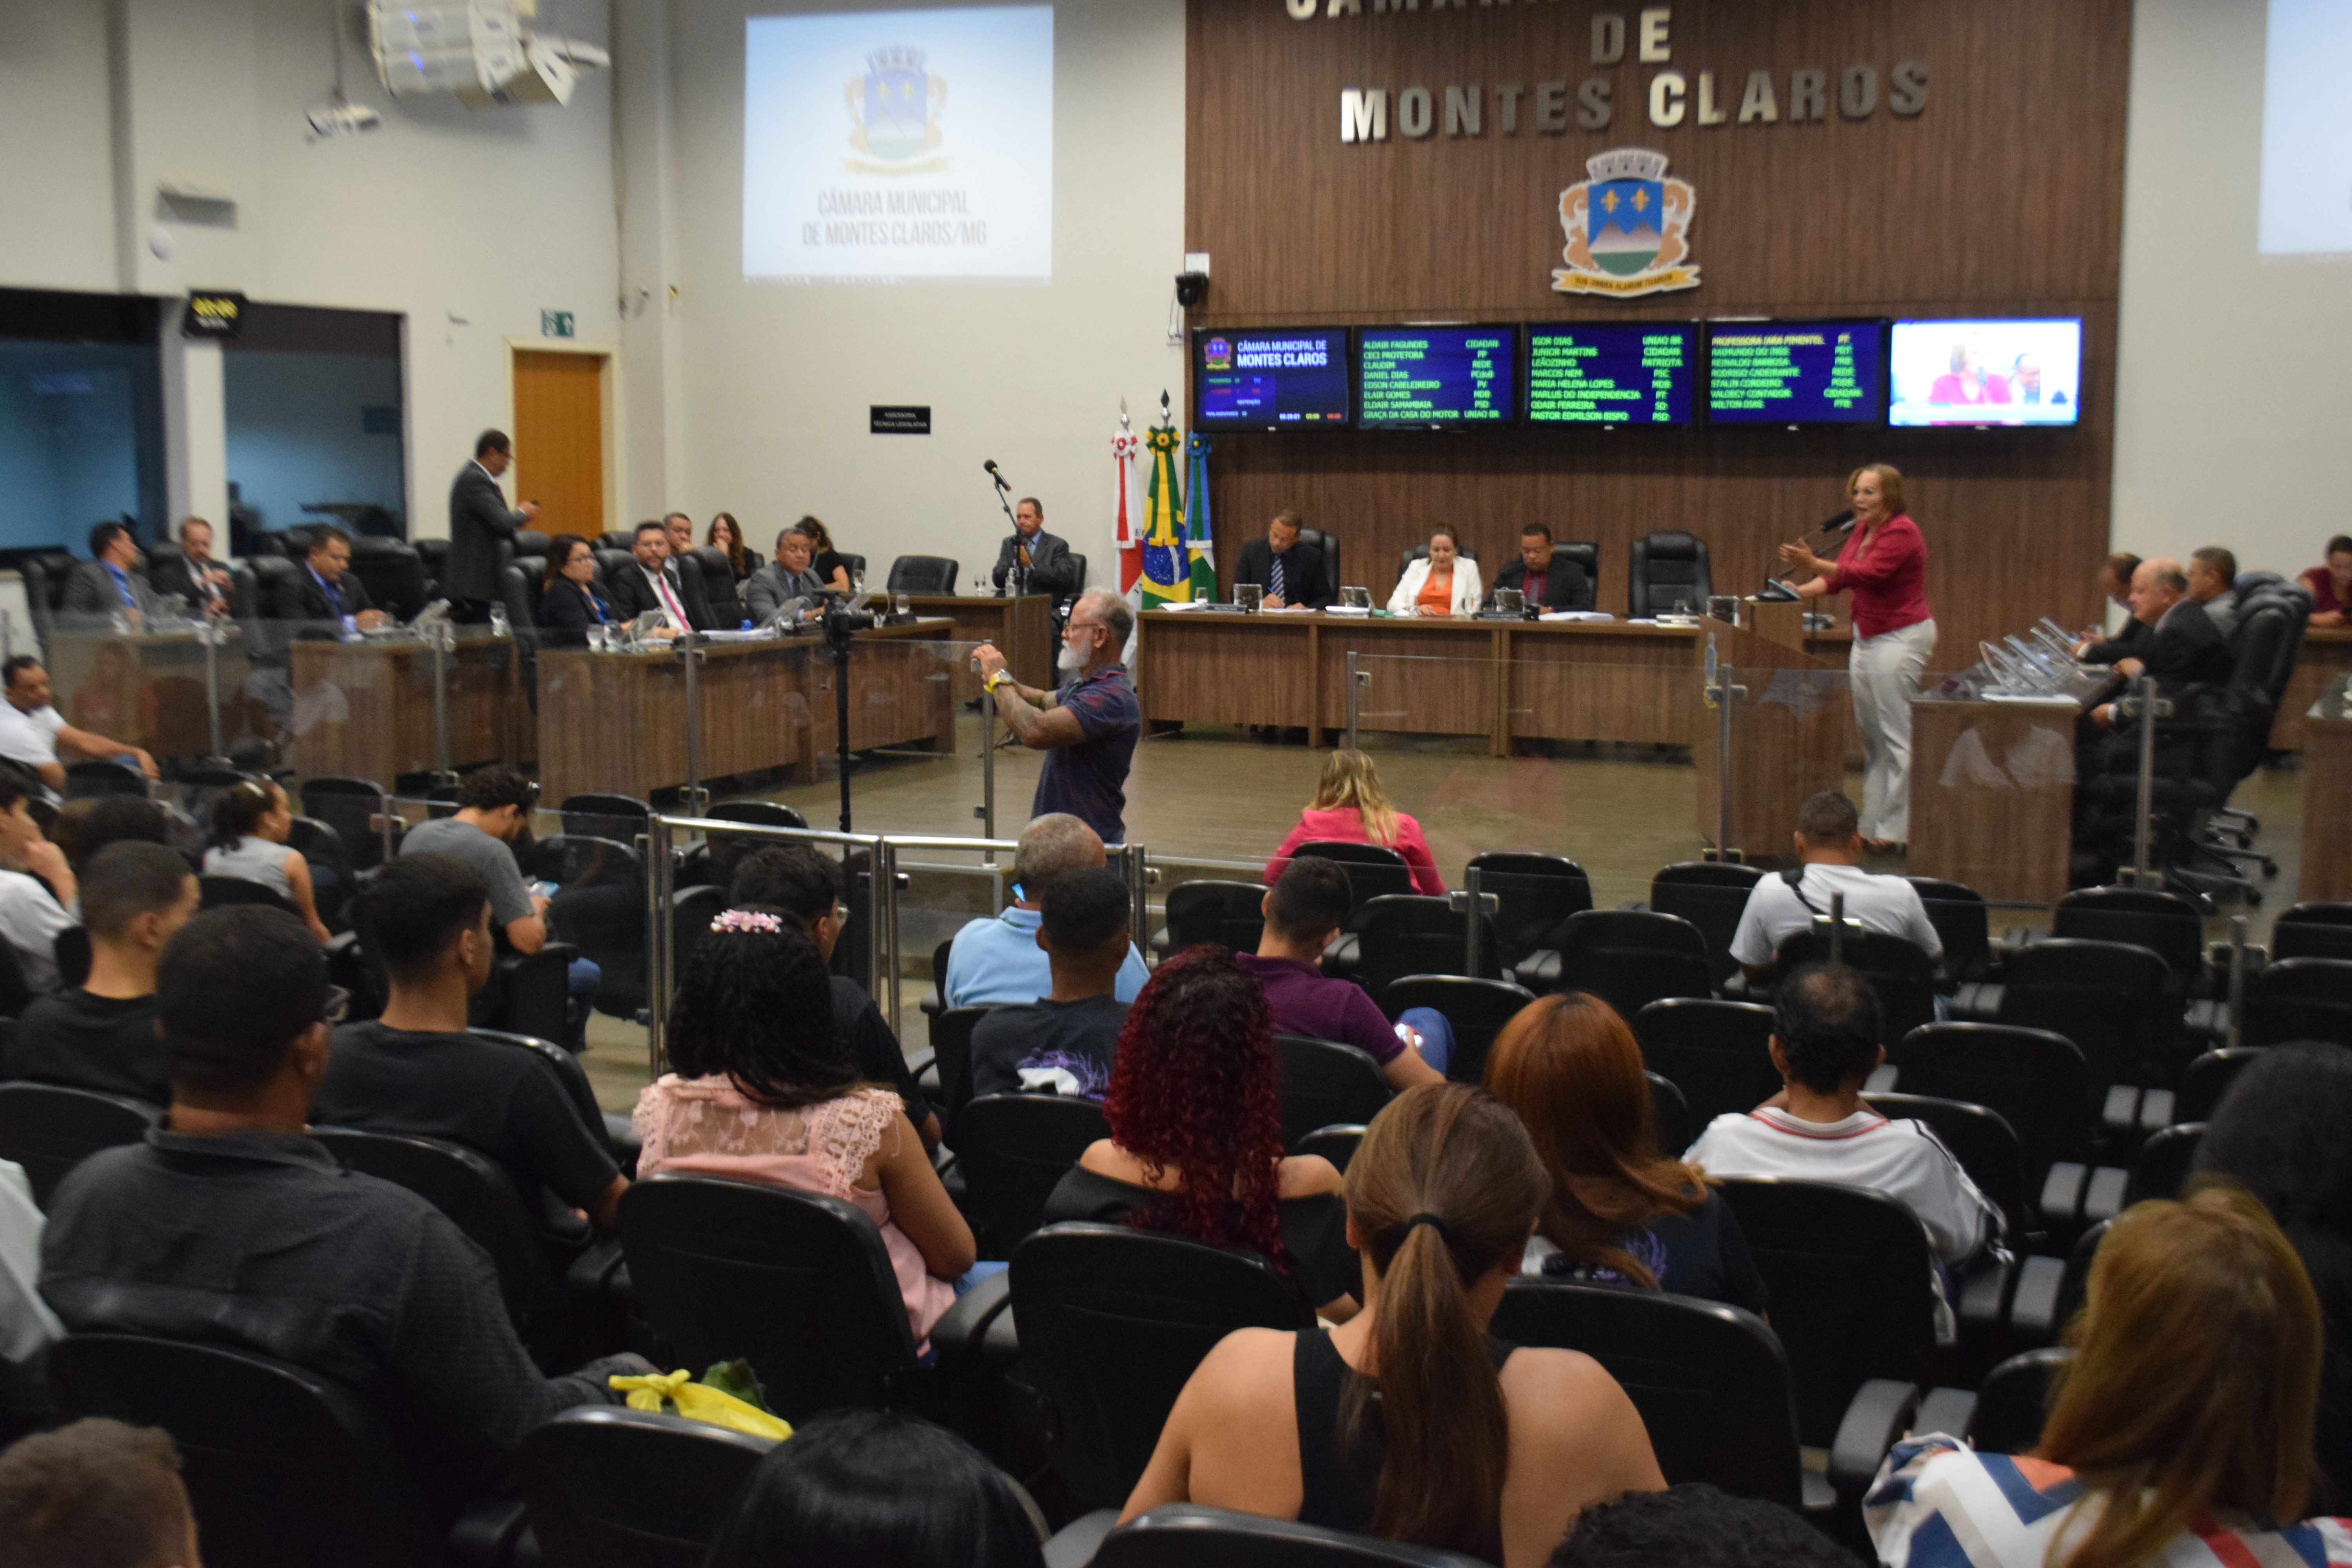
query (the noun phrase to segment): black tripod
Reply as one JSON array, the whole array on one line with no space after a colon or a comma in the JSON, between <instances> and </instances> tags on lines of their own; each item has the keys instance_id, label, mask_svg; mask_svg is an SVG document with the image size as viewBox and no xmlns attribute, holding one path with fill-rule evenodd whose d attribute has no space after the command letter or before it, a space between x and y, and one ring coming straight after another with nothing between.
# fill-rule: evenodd
<instances>
[{"instance_id":1,"label":"black tripod","mask_svg":"<svg viewBox=\"0 0 2352 1568\"><path fill-rule=\"evenodd\" d=\"M851 768L852 764L849 684L850 658L855 633L876 626L874 615L834 606L824 610L822 624L825 641L834 667L837 731L836 747L840 793L840 832L852 832Z\"/></svg>"}]
</instances>

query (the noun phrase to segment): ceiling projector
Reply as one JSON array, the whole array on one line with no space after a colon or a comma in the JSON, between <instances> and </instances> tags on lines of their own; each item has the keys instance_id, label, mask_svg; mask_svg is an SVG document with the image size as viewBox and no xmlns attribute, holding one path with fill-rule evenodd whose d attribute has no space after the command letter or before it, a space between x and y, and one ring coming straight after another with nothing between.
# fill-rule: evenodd
<instances>
[{"instance_id":1,"label":"ceiling projector","mask_svg":"<svg viewBox=\"0 0 2352 1568\"><path fill-rule=\"evenodd\" d=\"M537 14L535 0L458 0L438 4L404 4L397 0L370 0L368 12L373 58L384 89L395 99L451 92L471 107L527 102L569 103L580 70L608 68L611 58L605 50L576 40L532 33L521 19Z\"/></svg>"},{"instance_id":2,"label":"ceiling projector","mask_svg":"<svg viewBox=\"0 0 2352 1568\"><path fill-rule=\"evenodd\" d=\"M371 106L350 103L339 90L305 111L313 140L321 140L341 136L352 136L379 128L382 122L381 113Z\"/></svg>"}]
</instances>

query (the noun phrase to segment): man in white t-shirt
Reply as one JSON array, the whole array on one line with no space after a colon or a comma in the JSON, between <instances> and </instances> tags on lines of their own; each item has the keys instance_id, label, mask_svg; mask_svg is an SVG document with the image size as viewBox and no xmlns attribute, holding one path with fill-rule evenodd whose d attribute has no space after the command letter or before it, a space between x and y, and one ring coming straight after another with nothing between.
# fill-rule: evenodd
<instances>
[{"instance_id":1,"label":"man in white t-shirt","mask_svg":"<svg viewBox=\"0 0 2352 1568\"><path fill-rule=\"evenodd\" d=\"M60 752L72 752L74 760L129 758L152 780L161 775L153 759L145 750L68 725L55 708L49 676L38 659L20 654L0 664L0 757L25 766L51 788L61 791L67 780Z\"/></svg>"},{"instance_id":2,"label":"man in white t-shirt","mask_svg":"<svg viewBox=\"0 0 2352 1568\"><path fill-rule=\"evenodd\" d=\"M27 784L0 769L0 940L14 951L19 970L31 992L43 994L58 990L61 982L54 948L58 934L80 924L78 910L79 883L60 847L47 840L27 809Z\"/></svg>"},{"instance_id":3,"label":"man in white t-shirt","mask_svg":"<svg viewBox=\"0 0 2352 1568\"><path fill-rule=\"evenodd\" d=\"M1933 961L1941 959L1942 945L1916 889L1902 876L1871 874L1860 868L1864 848L1855 806L1839 792L1822 791L1809 798L1801 808L1794 841L1801 865L1796 882L1782 874L1767 875L1753 887L1729 950L1751 980L1769 977L1780 943L1831 913L1832 895L1843 894L1844 918L1869 931L1899 937L1917 946Z\"/></svg>"},{"instance_id":4,"label":"man in white t-shirt","mask_svg":"<svg viewBox=\"0 0 2352 1568\"><path fill-rule=\"evenodd\" d=\"M1769 1047L1785 1089L1751 1112L1719 1115L1703 1131L1684 1157L1717 1178L1775 1177L1825 1183L1873 1192L1899 1203L1921 1220L1937 1258L1954 1267L1968 1260L2000 1231L2000 1215L1923 1122L1885 1119L1862 1105L1861 1086L1884 1058L1881 1008L1874 992L1860 974L1844 965L1813 964L1798 969L1777 988L1775 1028Z\"/></svg>"}]
</instances>

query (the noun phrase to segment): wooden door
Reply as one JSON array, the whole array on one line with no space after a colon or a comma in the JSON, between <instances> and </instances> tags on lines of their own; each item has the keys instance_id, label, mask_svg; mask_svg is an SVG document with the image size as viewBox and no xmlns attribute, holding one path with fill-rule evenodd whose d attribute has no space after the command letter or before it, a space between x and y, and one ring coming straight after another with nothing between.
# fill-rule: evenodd
<instances>
[{"instance_id":1,"label":"wooden door","mask_svg":"<svg viewBox=\"0 0 2352 1568\"><path fill-rule=\"evenodd\" d=\"M607 355L517 350L513 354L514 409L512 494L517 500L535 500L541 508L536 527L551 533L572 533L593 538L605 531L603 380Z\"/></svg>"}]
</instances>

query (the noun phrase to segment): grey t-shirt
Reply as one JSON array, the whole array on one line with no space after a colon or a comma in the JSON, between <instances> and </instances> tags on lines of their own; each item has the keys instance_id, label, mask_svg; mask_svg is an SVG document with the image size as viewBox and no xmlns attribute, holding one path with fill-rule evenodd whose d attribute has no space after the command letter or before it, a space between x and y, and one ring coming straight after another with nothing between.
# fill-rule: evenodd
<instances>
[{"instance_id":1,"label":"grey t-shirt","mask_svg":"<svg viewBox=\"0 0 2352 1568\"><path fill-rule=\"evenodd\" d=\"M530 898L514 855L506 844L470 824L453 817L427 821L409 829L402 842L401 854L429 853L451 855L472 865L488 881L493 926L500 929L534 914Z\"/></svg>"}]
</instances>

